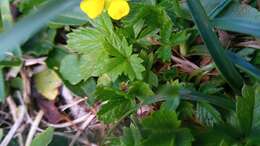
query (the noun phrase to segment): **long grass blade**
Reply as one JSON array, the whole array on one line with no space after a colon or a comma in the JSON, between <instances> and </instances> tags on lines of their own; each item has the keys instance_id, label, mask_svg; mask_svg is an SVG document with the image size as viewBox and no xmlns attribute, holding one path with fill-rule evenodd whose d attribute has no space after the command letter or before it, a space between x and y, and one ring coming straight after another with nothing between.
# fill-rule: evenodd
<instances>
[{"instance_id":1,"label":"long grass blade","mask_svg":"<svg viewBox=\"0 0 260 146\"><path fill-rule=\"evenodd\" d=\"M237 67L242 71L243 71L253 77L258 81L260 81L260 70L245 60L241 57L237 55L234 53L228 51L227 53L230 59L235 65Z\"/></svg>"},{"instance_id":2,"label":"long grass blade","mask_svg":"<svg viewBox=\"0 0 260 146\"><path fill-rule=\"evenodd\" d=\"M45 25L52 19L57 15L66 10L78 4L79 4L80 0L51 0L43 6L37 11L31 13L20 20L10 31L4 32L4 33L0 35L0 60L3 60L6 55L11 53L12 54L14 50L15 47L19 46L25 42L40 29Z\"/></svg>"},{"instance_id":3,"label":"long grass blade","mask_svg":"<svg viewBox=\"0 0 260 146\"><path fill-rule=\"evenodd\" d=\"M213 29L210 23L209 24L209 19L202 6L200 2L201 1L193 0L187 0L188 6L189 8L195 23L207 47L209 52L213 59L218 69L224 78L234 90L235 91L240 94L240 91L243 85L243 80L241 76L232 63L229 59L227 55L221 45L216 35L213 31Z\"/></svg>"},{"instance_id":4,"label":"long grass blade","mask_svg":"<svg viewBox=\"0 0 260 146\"><path fill-rule=\"evenodd\" d=\"M199 102L206 102L216 106L218 106L224 109L229 110L235 110L235 102L225 97L221 97L211 96L205 95L198 92L185 89L181 89L179 92L181 99L194 101Z\"/></svg>"},{"instance_id":5,"label":"long grass blade","mask_svg":"<svg viewBox=\"0 0 260 146\"><path fill-rule=\"evenodd\" d=\"M0 3L1 17L3 25L3 28L6 30L10 30L12 26L13 22L12 16L10 8L9 0L1 0ZM5 91L5 83L3 70L3 66L0 66L0 102L3 102L4 101L6 92Z\"/></svg>"}]
</instances>

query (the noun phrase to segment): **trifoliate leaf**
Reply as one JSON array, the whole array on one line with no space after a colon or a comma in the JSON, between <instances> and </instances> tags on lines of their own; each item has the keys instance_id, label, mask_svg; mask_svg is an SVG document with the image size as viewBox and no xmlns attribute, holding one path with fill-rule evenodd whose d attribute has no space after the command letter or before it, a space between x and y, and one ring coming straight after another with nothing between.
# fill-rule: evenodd
<instances>
[{"instance_id":1,"label":"trifoliate leaf","mask_svg":"<svg viewBox=\"0 0 260 146\"><path fill-rule=\"evenodd\" d=\"M127 94L124 93L124 92L107 87L102 87L104 88L98 88L96 92L97 98L102 101L103 101L103 104L98 114L99 119L106 123L111 123L121 118L128 112L135 107L134 106L131 96L130 98Z\"/></svg>"},{"instance_id":2,"label":"trifoliate leaf","mask_svg":"<svg viewBox=\"0 0 260 146\"><path fill-rule=\"evenodd\" d=\"M31 144L31 146L48 146L48 144L52 141L54 132L54 129L52 128L47 128L47 129L38 135L34 138Z\"/></svg>"},{"instance_id":3,"label":"trifoliate leaf","mask_svg":"<svg viewBox=\"0 0 260 146\"><path fill-rule=\"evenodd\" d=\"M36 88L40 94L41 94L46 98L49 100L55 100L55 99L58 94L58 87L61 86L61 81L57 74L53 71L49 69L47 69L35 75L34 78Z\"/></svg>"},{"instance_id":4,"label":"trifoliate leaf","mask_svg":"<svg viewBox=\"0 0 260 146\"><path fill-rule=\"evenodd\" d=\"M75 55L67 55L61 62L60 71L63 77L64 78L70 82L70 83L74 85L80 82L83 78L80 73L80 67L79 69L80 64L79 57Z\"/></svg>"},{"instance_id":5,"label":"trifoliate leaf","mask_svg":"<svg viewBox=\"0 0 260 146\"><path fill-rule=\"evenodd\" d=\"M69 78L68 80L72 83L76 83L83 79L86 80L90 77L97 77L106 74L110 77L112 81L115 81L119 76L123 74L127 76L132 80L136 79L141 80L142 78L142 72L145 70L142 64L143 60L136 55L138 54L133 54L133 48L129 45L127 41L123 36L122 40L117 34L113 32L113 26L111 21L109 17L105 16L101 16L101 17L93 21L92 23L95 28L90 27L84 28L80 28L76 30L68 35L68 47L74 52L79 54L80 58L79 64L79 71L82 78L76 77L73 79ZM60 68L66 68L65 66Z\"/></svg>"}]
</instances>

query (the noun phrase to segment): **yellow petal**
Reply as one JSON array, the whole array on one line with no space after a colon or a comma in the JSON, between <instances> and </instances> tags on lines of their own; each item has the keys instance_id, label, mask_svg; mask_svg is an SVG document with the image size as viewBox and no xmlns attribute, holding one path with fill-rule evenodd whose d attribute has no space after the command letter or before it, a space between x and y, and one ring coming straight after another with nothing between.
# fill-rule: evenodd
<instances>
[{"instance_id":1,"label":"yellow petal","mask_svg":"<svg viewBox=\"0 0 260 146\"><path fill-rule=\"evenodd\" d=\"M105 0L83 0L80 4L80 6L81 10L87 14L91 19L93 19L99 16L99 14L100 16L104 8L105 2Z\"/></svg>"},{"instance_id":2,"label":"yellow petal","mask_svg":"<svg viewBox=\"0 0 260 146\"><path fill-rule=\"evenodd\" d=\"M127 16L129 14L130 8L128 2L125 0L111 0L108 10L108 13L110 16L111 17L115 20L118 20L125 16Z\"/></svg>"}]
</instances>

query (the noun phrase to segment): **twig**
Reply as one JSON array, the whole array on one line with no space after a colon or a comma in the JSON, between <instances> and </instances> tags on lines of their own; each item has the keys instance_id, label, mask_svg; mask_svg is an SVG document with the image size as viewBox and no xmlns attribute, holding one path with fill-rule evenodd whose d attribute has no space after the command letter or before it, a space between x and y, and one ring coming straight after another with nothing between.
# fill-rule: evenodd
<instances>
[{"instance_id":1,"label":"twig","mask_svg":"<svg viewBox=\"0 0 260 146\"><path fill-rule=\"evenodd\" d=\"M73 102L75 103L71 103L69 104L63 105L59 107L61 111L64 111L68 109L68 108L72 108L71 107L76 105L86 100L87 100L87 98L83 98L81 99L80 99L76 101Z\"/></svg>"},{"instance_id":2,"label":"twig","mask_svg":"<svg viewBox=\"0 0 260 146\"><path fill-rule=\"evenodd\" d=\"M86 109L84 106L80 106L77 101L75 101L74 97L71 93L69 89L64 86L63 86L61 91L62 96L67 104L69 105L71 112L74 118L78 118L86 114L87 114Z\"/></svg>"},{"instance_id":3,"label":"twig","mask_svg":"<svg viewBox=\"0 0 260 146\"><path fill-rule=\"evenodd\" d=\"M84 130L85 128L86 130L86 128L91 122L95 117L95 115L90 115L88 119L81 125L81 130L78 131L72 140L69 146L73 146L77 140Z\"/></svg>"},{"instance_id":4,"label":"twig","mask_svg":"<svg viewBox=\"0 0 260 146\"><path fill-rule=\"evenodd\" d=\"M30 66L38 64L45 64L44 61L48 58L46 57L40 57L42 58L38 58L34 59L36 58L30 59L25 59L25 61L24 65L26 66Z\"/></svg>"},{"instance_id":5,"label":"twig","mask_svg":"<svg viewBox=\"0 0 260 146\"><path fill-rule=\"evenodd\" d=\"M24 69L23 68L20 72L21 77L23 82L23 88L24 86L23 95L24 101L26 104L30 103L29 95L31 94L31 87L30 80L27 74L27 71Z\"/></svg>"},{"instance_id":6,"label":"twig","mask_svg":"<svg viewBox=\"0 0 260 146\"><path fill-rule=\"evenodd\" d=\"M9 106L10 111L13 118L13 121L16 122L18 117L17 116L17 107L15 103L11 97L9 97L11 96L7 97L7 102ZM23 146L24 145L23 140L22 134L20 133L17 134L18 138L18 141L20 146Z\"/></svg>"},{"instance_id":7,"label":"twig","mask_svg":"<svg viewBox=\"0 0 260 146\"><path fill-rule=\"evenodd\" d=\"M17 130L20 126L23 121L25 113L25 107L21 106L18 108L20 109L20 113L21 113L17 120L14 124L11 129L1 143L0 146L7 146L11 140Z\"/></svg>"},{"instance_id":8,"label":"twig","mask_svg":"<svg viewBox=\"0 0 260 146\"><path fill-rule=\"evenodd\" d=\"M75 136L76 135L67 134L60 132L54 132L54 135L59 136L65 137L69 139L73 139ZM80 138L76 139L79 143L81 143L85 145L89 145L90 144L89 141L88 141L85 139L78 137Z\"/></svg>"},{"instance_id":9,"label":"twig","mask_svg":"<svg viewBox=\"0 0 260 146\"><path fill-rule=\"evenodd\" d=\"M69 127L75 125L84 121L88 118L90 114L87 114L73 121L68 122L60 124L53 124L46 122L44 122L46 125L54 128L64 128Z\"/></svg>"},{"instance_id":10,"label":"twig","mask_svg":"<svg viewBox=\"0 0 260 146\"><path fill-rule=\"evenodd\" d=\"M13 118L14 122L17 121L17 107L15 103L9 95L6 100L9 107L10 112Z\"/></svg>"},{"instance_id":11,"label":"twig","mask_svg":"<svg viewBox=\"0 0 260 146\"><path fill-rule=\"evenodd\" d=\"M40 110L37 115L34 121L31 126L31 128L27 137L26 141L25 146L30 146L30 145L35 134L37 130L39 124L44 114L43 110Z\"/></svg>"}]
</instances>

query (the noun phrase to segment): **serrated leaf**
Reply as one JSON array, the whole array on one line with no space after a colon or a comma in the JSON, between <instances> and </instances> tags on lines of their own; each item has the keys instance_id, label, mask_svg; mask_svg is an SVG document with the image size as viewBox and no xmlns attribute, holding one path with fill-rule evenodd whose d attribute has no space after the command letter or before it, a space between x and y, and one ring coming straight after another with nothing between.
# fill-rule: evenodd
<instances>
[{"instance_id":1,"label":"serrated leaf","mask_svg":"<svg viewBox=\"0 0 260 146\"><path fill-rule=\"evenodd\" d=\"M35 137L32 142L30 146L48 146L48 144L52 141L54 133L54 129L52 128L47 128L47 129Z\"/></svg>"},{"instance_id":2,"label":"serrated leaf","mask_svg":"<svg viewBox=\"0 0 260 146\"><path fill-rule=\"evenodd\" d=\"M145 70L141 63L144 62L136 54L132 54L133 48L130 46L125 38L120 38L113 31L113 26L111 21L109 17L104 14L94 21L91 22L95 28L90 28L90 27L78 29L68 35L68 47L73 51L80 54L80 73L83 79L87 79L92 76L97 77L106 74L110 77L112 81L115 81L119 76L123 74L127 76L132 80L137 79L142 80L142 72Z\"/></svg>"},{"instance_id":3,"label":"serrated leaf","mask_svg":"<svg viewBox=\"0 0 260 146\"><path fill-rule=\"evenodd\" d=\"M68 45L67 45L72 51L83 54L87 54L90 52L96 51L102 49L103 49L103 47L104 33L103 33L98 30L94 28L86 27L88 28L80 28L75 30L67 35L68 37Z\"/></svg>"},{"instance_id":4,"label":"serrated leaf","mask_svg":"<svg viewBox=\"0 0 260 146\"><path fill-rule=\"evenodd\" d=\"M61 84L62 83L58 75L53 71L49 69L43 71L39 73L37 73L34 77L35 85L38 92L43 95L46 99L51 100L55 100L55 99L59 92L58 93L58 88Z\"/></svg>"},{"instance_id":5,"label":"serrated leaf","mask_svg":"<svg viewBox=\"0 0 260 146\"><path fill-rule=\"evenodd\" d=\"M164 47L159 48L156 53L157 53L158 57L159 58L163 60L161 61L165 61L163 62L168 61L171 59L172 51L171 47L169 46L162 46Z\"/></svg>"},{"instance_id":6,"label":"serrated leaf","mask_svg":"<svg viewBox=\"0 0 260 146\"><path fill-rule=\"evenodd\" d=\"M121 91L116 90L112 88L106 87L102 87L104 88L98 88L96 91L97 99L98 99L104 102L101 108L98 113L98 115L99 119L106 123L111 123L123 117L127 113L134 108L134 106L133 102L130 97L123 92Z\"/></svg>"},{"instance_id":7,"label":"serrated leaf","mask_svg":"<svg viewBox=\"0 0 260 146\"><path fill-rule=\"evenodd\" d=\"M242 96L239 96L237 99L237 105L236 109L237 113L237 117L238 117L241 130L247 135L250 134L252 126L254 112L255 96L254 92L254 88L246 85L242 88Z\"/></svg>"},{"instance_id":8,"label":"serrated leaf","mask_svg":"<svg viewBox=\"0 0 260 146\"><path fill-rule=\"evenodd\" d=\"M142 77L142 73L145 69L141 63L144 61L140 58L139 58L137 54L132 54L132 47L128 45L127 41L124 39L120 40L117 35L112 35L110 39L106 40L104 45L107 52L112 56L108 61L108 63L105 70L108 75L112 77L113 82L119 75L123 74L127 75L130 79L130 80L134 80L135 78L140 80L144 77Z\"/></svg>"},{"instance_id":9,"label":"serrated leaf","mask_svg":"<svg viewBox=\"0 0 260 146\"><path fill-rule=\"evenodd\" d=\"M212 106L209 104L204 102L200 102L197 104L196 117L197 117L199 121L207 126L212 127L216 124L221 124L222 120L220 113Z\"/></svg>"},{"instance_id":10,"label":"serrated leaf","mask_svg":"<svg viewBox=\"0 0 260 146\"><path fill-rule=\"evenodd\" d=\"M128 94L129 94L136 97L142 98L154 95L154 93L150 87L149 84L143 83L145 82L137 81L135 82L130 85L128 91L129 89Z\"/></svg>"},{"instance_id":11,"label":"serrated leaf","mask_svg":"<svg viewBox=\"0 0 260 146\"><path fill-rule=\"evenodd\" d=\"M188 129L184 129L189 133L183 132L184 128L180 128L181 121L178 120L177 115L176 113L168 110L161 110L156 112L155 112L149 117L145 118L142 122L142 126L144 131L144 135L143 144L145 146L147 145L152 146L174 146L180 144L191 145L192 139L192 137Z\"/></svg>"}]
</instances>

